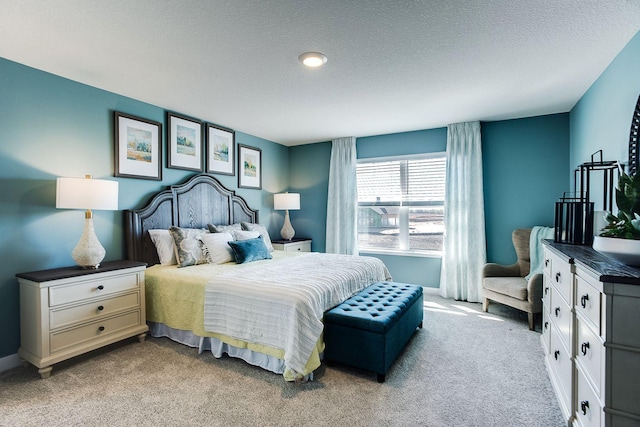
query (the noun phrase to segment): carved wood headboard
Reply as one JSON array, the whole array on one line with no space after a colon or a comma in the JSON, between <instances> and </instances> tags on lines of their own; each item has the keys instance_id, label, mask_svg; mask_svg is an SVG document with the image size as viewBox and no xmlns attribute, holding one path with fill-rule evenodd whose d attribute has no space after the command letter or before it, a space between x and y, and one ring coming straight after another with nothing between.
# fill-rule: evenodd
<instances>
[{"instance_id":1,"label":"carved wood headboard","mask_svg":"<svg viewBox=\"0 0 640 427\"><path fill-rule=\"evenodd\" d=\"M207 228L207 224L226 225L244 221L254 223L258 223L258 211L250 208L244 199L225 187L213 176L206 174L199 174L192 177L183 184L173 185L153 196L149 203L141 209L124 211L125 227L126 257L130 260L145 262L150 266L159 263L156 249L149 235L148 230L155 229L167 229L174 225L185 228Z\"/></svg>"}]
</instances>

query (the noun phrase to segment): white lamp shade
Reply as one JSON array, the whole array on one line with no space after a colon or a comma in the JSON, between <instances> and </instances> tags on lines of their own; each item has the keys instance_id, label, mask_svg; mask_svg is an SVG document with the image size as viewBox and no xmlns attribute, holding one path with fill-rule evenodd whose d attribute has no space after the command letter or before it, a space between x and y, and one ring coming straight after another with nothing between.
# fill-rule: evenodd
<instances>
[{"instance_id":1,"label":"white lamp shade","mask_svg":"<svg viewBox=\"0 0 640 427\"><path fill-rule=\"evenodd\" d=\"M118 181L102 180L87 178L69 178L57 177L56 202L56 208L98 210L118 210Z\"/></svg>"},{"instance_id":2,"label":"white lamp shade","mask_svg":"<svg viewBox=\"0 0 640 427\"><path fill-rule=\"evenodd\" d=\"M300 210L300 194L296 193L280 193L278 194L274 194L274 210Z\"/></svg>"}]
</instances>

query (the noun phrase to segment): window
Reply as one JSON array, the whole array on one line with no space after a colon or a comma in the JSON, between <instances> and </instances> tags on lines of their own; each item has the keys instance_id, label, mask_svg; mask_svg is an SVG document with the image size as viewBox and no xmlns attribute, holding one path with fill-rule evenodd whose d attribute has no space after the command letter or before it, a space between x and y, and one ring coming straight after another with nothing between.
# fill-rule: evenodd
<instances>
[{"instance_id":1,"label":"window","mask_svg":"<svg viewBox=\"0 0 640 427\"><path fill-rule=\"evenodd\" d=\"M444 228L444 206L446 158L444 152L414 156L407 156L360 160L357 166L358 206L358 243L360 251L391 252L397 251L416 253L441 252Z\"/></svg>"}]
</instances>

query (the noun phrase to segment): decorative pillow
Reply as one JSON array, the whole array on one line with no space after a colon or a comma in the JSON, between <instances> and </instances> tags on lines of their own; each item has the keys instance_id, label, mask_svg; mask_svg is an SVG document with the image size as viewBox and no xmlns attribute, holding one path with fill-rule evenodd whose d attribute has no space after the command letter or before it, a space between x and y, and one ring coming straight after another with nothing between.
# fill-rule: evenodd
<instances>
[{"instance_id":1,"label":"decorative pillow","mask_svg":"<svg viewBox=\"0 0 640 427\"><path fill-rule=\"evenodd\" d=\"M203 249L208 262L214 264L220 264L232 261L235 259L231 248L228 244L228 242L233 241L233 236L229 233L223 232L221 233L208 233L200 235L198 238L204 245Z\"/></svg>"},{"instance_id":2,"label":"decorative pillow","mask_svg":"<svg viewBox=\"0 0 640 427\"><path fill-rule=\"evenodd\" d=\"M210 232L213 233L227 232L233 234L233 231L239 230L243 230L240 223L235 223L237 224L225 225L217 225L209 224L207 225Z\"/></svg>"},{"instance_id":3,"label":"decorative pillow","mask_svg":"<svg viewBox=\"0 0 640 427\"><path fill-rule=\"evenodd\" d=\"M243 230L254 231L259 231L267 248L270 252L274 250L270 237L267 230L265 226L258 224L246 222L242 222L241 225Z\"/></svg>"},{"instance_id":4,"label":"decorative pillow","mask_svg":"<svg viewBox=\"0 0 640 427\"><path fill-rule=\"evenodd\" d=\"M159 259L161 265L173 265L177 264L176 251L174 240L169 231L165 229L155 229L149 230L149 234L152 241L156 248Z\"/></svg>"},{"instance_id":5,"label":"decorative pillow","mask_svg":"<svg viewBox=\"0 0 640 427\"><path fill-rule=\"evenodd\" d=\"M261 237L257 237L257 238L239 241L232 241L227 243L232 249L237 263L240 264L265 259L271 259L272 256L266 247Z\"/></svg>"},{"instance_id":6,"label":"decorative pillow","mask_svg":"<svg viewBox=\"0 0 640 427\"><path fill-rule=\"evenodd\" d=\"M197 238L200 236L207 233L207 231L203 229L197 229L181 228L172 226L169 231L174 240L177 254L178 267L184 267L192 265L207 263L207 259L203 250L203 243Z\"/></svg>"},{"instance_id":7,"label":"decorative pillow","mask_svg":"<svg viewBox=\"0 0 640 427\"><path fill-rule=\"evenodd\" d=\"M231 234L233 235L234 239L234 240L239 241L251 239L254 239L260 237L260 233L257 231L234 230Z\"/></svg>"}]
</instances>

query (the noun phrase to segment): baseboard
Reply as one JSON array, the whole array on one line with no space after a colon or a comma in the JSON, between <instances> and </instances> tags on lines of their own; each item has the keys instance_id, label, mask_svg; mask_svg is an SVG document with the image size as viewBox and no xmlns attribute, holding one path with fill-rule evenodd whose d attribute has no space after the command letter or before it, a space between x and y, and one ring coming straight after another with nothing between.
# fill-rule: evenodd
<instances>
[{"instance_id":1,"label":"baseboard","mask_svg":"<svg viewBox=\"0 0 640 427\"><path fill-rule=\"evenodd\" d=\"M22 359L17 355L19 354L14 354L1 358L0 359L0 373L16 367L21 365L22 361Z\"/></svg>"}]
</instances>

